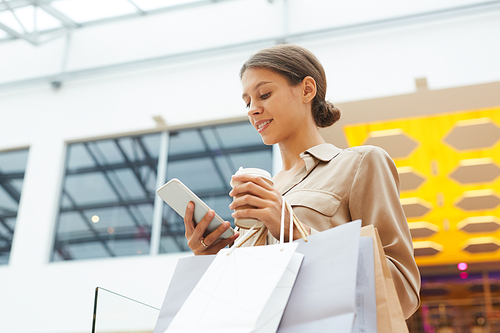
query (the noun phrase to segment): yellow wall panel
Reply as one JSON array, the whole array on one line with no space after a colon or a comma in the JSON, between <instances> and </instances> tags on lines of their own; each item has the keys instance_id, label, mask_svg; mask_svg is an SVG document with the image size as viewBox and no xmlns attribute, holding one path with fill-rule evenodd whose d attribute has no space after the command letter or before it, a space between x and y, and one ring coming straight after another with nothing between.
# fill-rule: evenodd
<instances>
[{"instance_id":1,"label":"yellow wall panel","mask_svg":"<svg viewBox=\"0 0 500 333\"><path fill-rule=\"evenodd\" d=\"M500 176L492 180L467 184L463 184L449 176L459 167L460 161L473 159L486 158L492 159L496 165L500 166L500 107L457 112L426 117L418 117L352 125L344 127L345 135L350 146L363 145L380 131L395 130L402 130L406 136L417 142L418 146L408 156L394 158L397 168L411 166L421 176L426 179L417 189L402 191L401 198L419 198L431 203L432 209L423 216L408 217L408 223L422 221L428 222L438 227L439 231L426 238L415 238L414 241L432 241L442 246L442 252L433 255L419 256L415 259L420 266L432 265L455 264L459 262L483 262L500 261L500 251L470 253L463 250L464 245L476 238L489 237L500 240L500 228L494 231L475 233L468 233L458 229L456 225L468 217L487 216L500 217L500 204L490 208L466 210L456 206L457 202L465 195L476 193L466 191L489 190L497 193L500 202ZM458 150L444 140L449 136L467 145L474 142L499 137L491 146ZM495 196L467 199L465 206L475 207L496 202ZM401 143L393 139L384 149L390 151L392 146L396 147ZM491 246L485 248L491 250Z\"/></svg>"}]
</instances>

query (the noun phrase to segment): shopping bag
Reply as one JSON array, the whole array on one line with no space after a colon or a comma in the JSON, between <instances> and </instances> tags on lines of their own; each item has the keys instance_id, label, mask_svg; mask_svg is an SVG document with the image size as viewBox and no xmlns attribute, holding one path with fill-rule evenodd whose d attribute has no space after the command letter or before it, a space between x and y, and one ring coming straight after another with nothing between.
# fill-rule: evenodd
<instances>
[{"instance_id":1,"label":"shopping bag","mask_svg":"<svg viewBox=\"0 0 500 333\"><path fill-rule=\"evenodd\" d=\"M326 280L316 278L320 276L331 276L340 274L345 277L352 276L352 265L339 267L323 253L331 253L332 249L328 247L331 242L337 239L334 230L338 230L359 221L355 221L308 237L309 242L300 244L297 252L305 254L305 258L280 326L279 333L320 331L351 332L348 326L353 314L345 311L352 310L352 286L345 282L335 282L344 285L349 292L344 299L335 298L337 285L324 283ZM403 333L408 331L391 274L389 270L381 242L376 228L371 225L361 228L360 233L361 237L360 241L356 291L356 303L355 318L352 332L372 332ZM307 285L319 286L323 293L316 294L307 292ZM315 313L312 309L320 308L324 311ZM336 304L335 308L331 303L332 299ZM352 233L343 237L353 237ZM352 254L349 260L354 260ZM343 320L342 324L338 323Z\"/></svg>"},{"instance_id":2,"label":"shopping bag","mask_svg":"<svg viewBox=\"0 0 500 333\"><path fill-rule=\"evenodd\" d=\"M357 220L313 235L308 237L308 242L297 241L299 245L297 252L304 254L304 260L281 322L278 332L283 333L316 332L342 332L347 333L360 332L373 333L377 332L376 306L374 275L373 247L371 238L360 238L361 221Z\"/></svg>"},{"instance_id":3,"label":"shopping bag","mask_svg":"<svg viewBox=\"0 0 500 333\"><path fill-rule=\"evenodd\" d=\"M376 332L376 319L373 262L373 247L371 242L367 247L364 240L359 238L361 221L355 221L308 237L309 242L295 241L298 245L297 252L304 254L304 260L300 269L278 332L320 332L324 331L345 332ZM154 333L163 333L196 284L214 259L215 256L197 256L179 260L172 278L155 328Z\"/></svg>"},{"instance_id":4,"label":"shopping bag","mask_svg":"<svg viewBox=\"0 0 500 333\"><path fill-rule=\"evenodd\" d=\"M203 256L192 256L179 259L176 266L168 287L167 292L160 310L159 316L154 327L153 333L163 333L168 327L180 308L215 258L215 255L205 255Z\"/></svg>"},{"instance_id":5,"label":"shopping bag","mask_svg":"<svg viewBox=\"0 0 500 333\"><path fill-rule=\"evenodd\" d=\"M304 256L295 252L298 244L292 243L294 226L293 215L289 213L289 243L284 243L286 201L282 196L282 207L279 244L259 247L249 247L239 248L252 234L241 237L230 249L222 249L215 257L187 297L178 311L172 318L171 308L167 311L160 311L160 316L154 331L162 332L159 327L168 322L165 332L169 333L184 332L221 332L242 333L253 332L266 333L276 332L295 281ZM169 290L178 287L171 283ZM164 303L165 306L168 296L174 292L168 293ZM249 231L254 230L254 225Z\"/></svg>"},{"instance_id":6,"label":"shopping bag","mask_svg":"<svg viewBox=\"0 0 500 333\"><path fill-rule=\"evenodd\" d=\"M376 299L377 299L377 325L379 332L396 333L401 333L408 332L408 329L390 271L387 263L381 241L377 229L372 225L361 228L361 235L373 238L373 244L375 271Z\"/></svg>"},{"instance_id":7,"label":"shopping bag","mask_svg":"<svg viewBox=\"0 0 500 333\"><path fill-rule=\"evenodd\" d=\"M229 255L230 249L221 250L215 257L208 268L173 318L165 332L275 332L278 326L304 256L295 252L298 244L294 243L288 243L262 247L242 248L235 249Z\"/></svg>"}]
</instances>

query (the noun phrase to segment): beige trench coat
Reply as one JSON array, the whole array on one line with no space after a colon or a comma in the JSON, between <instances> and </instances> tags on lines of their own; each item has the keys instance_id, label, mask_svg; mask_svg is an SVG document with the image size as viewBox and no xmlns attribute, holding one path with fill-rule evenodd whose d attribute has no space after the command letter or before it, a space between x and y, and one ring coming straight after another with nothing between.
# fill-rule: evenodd
<instances>
[{"instance_id":1,"label":"beige trench coat","mask_svg":"<svg viewBox=\"0 0 500 333\"><path fill-rule=\"evenodd\" d=\"M370 146L355 147L342 150L330 144L321 144L307 150L300 155L306 164L280 191L292 208L295 214L301 222L311 227L313 233L325 230L361 218L363 227L372 224L378 229L390 270L392 274L405 317L410 317L417 309L419 305L420 275L414 259L412 241L405 215L399 200L399 178L395 164L388 154L381 148ZM274 237L268 234L268 243L276 243Z\"/></svg>"}]
</instances>

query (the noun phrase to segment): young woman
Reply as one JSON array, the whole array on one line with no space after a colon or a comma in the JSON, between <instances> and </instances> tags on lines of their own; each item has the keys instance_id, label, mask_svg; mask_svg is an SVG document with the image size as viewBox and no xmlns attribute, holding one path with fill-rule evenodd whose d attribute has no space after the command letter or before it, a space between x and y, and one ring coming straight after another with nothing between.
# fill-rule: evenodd
<instances>
[{"instance_id":1,"label":"young woman","mask_svg":"<svg viewBox=\"0 0 500 333\"><path fill-rule=\"evenodd\" d=\"M230 206L231 210L247 204L254 208L236 210L233 214L234 218L253 218L262 221L269 230L267 243L273 243L279 236L283 195L304 228L309 234L325 230L360 218L363 225L374 225L378 230L406 319L419 307L420 275L414 260L412 243L406 219L399 200L399 178L394 162L383 149L371 146L355 147L343 150L325 142L317 128L330 126L340 118L340 111L325 99L326 89L326 77L322 66L316 57L306 49L293 45L279 45L257 52L243 66L240 73L243 90L242 97L247 107L249 119L267 145L279 144L284 168L274 177L274 188L261 178L250 175L233 176L233 180L243 183L234 187L230 194L234 199ZM195 227L192 221L193 206L189 206L185 215L186 235L190 247L195 254L214 254L235 240L239 234L221 242L218 237L230 226L228 221L211 234L203 238L205 228L214 216L212 211ZM300 238L299 230L294 229L294 239ZM289 214L284 220L289 222Z\"/></svg>"}]
</instances>

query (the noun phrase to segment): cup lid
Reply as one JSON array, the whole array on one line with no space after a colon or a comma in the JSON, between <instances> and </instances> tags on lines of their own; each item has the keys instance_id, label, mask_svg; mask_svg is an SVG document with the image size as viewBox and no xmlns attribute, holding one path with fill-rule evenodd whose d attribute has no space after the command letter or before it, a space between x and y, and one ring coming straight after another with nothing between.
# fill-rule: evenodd
<instances>
[{"instance_id":1,"label":"cup lid","mask_svg":"<svg viewBox=\"0 0 500 333\"><path fill-rule=\"evenodd\" d=\"M263 169L257 168L245 168L241 167L236 171L235 175L248 174L254 175L269 179L270 180L272 180L272 178L271 174L267 171Z\"/></svg>"}]
</instances>

